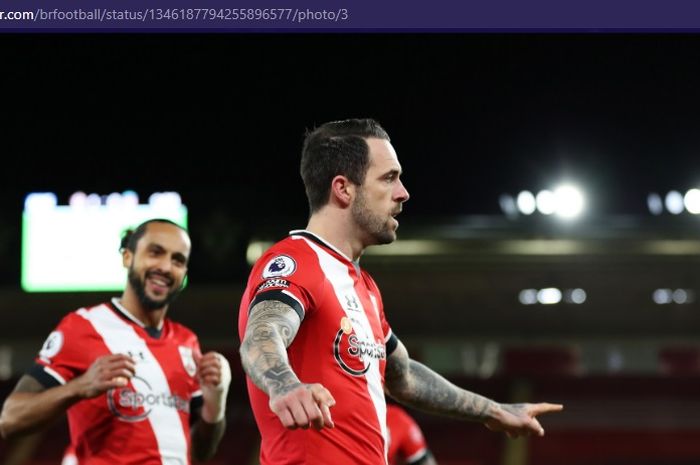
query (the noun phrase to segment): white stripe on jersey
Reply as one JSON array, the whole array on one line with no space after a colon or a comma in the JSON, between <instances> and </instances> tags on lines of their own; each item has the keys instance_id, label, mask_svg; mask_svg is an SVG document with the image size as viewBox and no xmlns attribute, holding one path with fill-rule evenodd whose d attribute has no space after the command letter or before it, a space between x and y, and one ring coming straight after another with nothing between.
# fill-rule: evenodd
<instances>
[{"instance_id":1,"label":"white stripe on jersey","mask_svg":"<svg viewBox=\"0 0 700 465\"><path fill-rule=\"evenodd\" d=\"M139 358L136 364L136 376L148 381L153 391L160 394L170 395L170 389L166 376L157 360L150 351L145 341L136 333L132 327L105 305L101 305L88 311L82 309L77 312L90 322L111 352L115 354L125 354L136 351L143 355L143 359ZM166 406L164 402L159 402L152 406L148 419L157 442L163 465L184 465L188 463L188 450L186 436L177 410Z\"/></svg>"},{"instance_id":2,"label":"white stripe on jersey","mask_svg":"<svg viewBox=\"0 0 700 465\"><path fill-rule=\"evenodd\" d=\"M299 304L302 311L305 315L306 309L304 305L295 295L290 292L286 290L282 290L281 292L291 298Z\"/></svg>"},{"instance_id":3,"label":"white stripe on jersey","mask_svg":"<svg viewBox=\"0 0 700 465\"><path fill-rule=\"evenodd\" d=\"M318 256L321 268L325 276L332 285L336 295L348 318L354 322L353 328L357 336L362 340L373 342L377 340L373 332L361 301L354 288L353 278L349 275L347 266L336 258L308 239L304 238L306 242ZM388 443L388 438L386 422L386 404L378 361L370 359L363 359L364 363L369 363L370 368L365 375L367 382L369 395L374 405L378 423L384 440L384 449L385 462L387 461ZM342 305L347 295L354 297L361 311L351 313ZM373 310L378 313L375 301ZM383 340L383 334L378 339Z\"/></svg>"},{"instance_id":4,"label":"white stripe on jersey","mask_svg":"<svg viewBox=\"0 0 700 465\"><path fill-rule=\"evenodd\" d=\"M406 464L412 464L410 463L414 462L425 455L427 451L427 447L424 447L419 450L410 456L405 459Z\"/></svg>"}]
</instances>

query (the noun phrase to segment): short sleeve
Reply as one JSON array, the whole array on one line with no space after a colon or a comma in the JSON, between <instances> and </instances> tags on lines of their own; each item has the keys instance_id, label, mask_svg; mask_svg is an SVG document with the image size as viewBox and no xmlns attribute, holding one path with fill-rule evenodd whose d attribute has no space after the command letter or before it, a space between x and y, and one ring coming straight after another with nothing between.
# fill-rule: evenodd
<instances>
[{"instance_id":1,"label":"short sleeve","mask_svg":"<svg viewBox=\"0 0 700 465\"><path fill-rule=\"evenodd\" d=\"M66 383L85 372L94 358L94 354L91 348L93 337L91 327L87 321L74 312L65 317L53 331L49 334L35 359L35 365L29 370L28 374L34 377L47 388Z\"/></svg>"},{"instance_id":2,"label":"short sleeve","mask_svg":"<svg viewBox=\"0 0 700 465\"><path fill-rule=\"evenodd\" d=\"M318 294L316 290L324 277L320 274L316 256L296 248L295 250L279 250L266 255L261 258L251 272L250 281L252 293L248 312L261 301L274 300L284 303L293 308L302 321L309 311L313 311L315 298Z\"/></svg>"}]
</instances>

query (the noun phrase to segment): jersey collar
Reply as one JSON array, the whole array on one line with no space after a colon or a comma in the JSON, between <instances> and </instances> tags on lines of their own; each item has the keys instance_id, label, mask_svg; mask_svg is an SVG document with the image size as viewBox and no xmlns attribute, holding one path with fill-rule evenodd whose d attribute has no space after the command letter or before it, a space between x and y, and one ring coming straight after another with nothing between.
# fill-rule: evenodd
<instances>
[{"instance_id":1,"label":"jersey collar","mask_svg":"<svg viewBox=\"0 0 700 465\"><path fill-rule=\"evenodd\" d=\"M316 234L311 232L307 230L293 230L289 232L289 236L301 236L319 244L320 245L331 250L347 261L351 263L356 266L359 266L359 261L354 261L334 246L327 241Z\"/></svg>"},{"instance_id":2,"label":"jersey collar","mask_svg":"<svg viewBox=\"0 0 700 465\"><path fill-rule=\"evenodd\" d=\"M158 328L150 327L145 326L142 322L133 316L121 303L118 298L114 297L111 300L112 305L119 315L128 320L136 324L142 328L152 337L159 339L162 332L164 321L161 322Z\"/></svg>"}]
</instances>

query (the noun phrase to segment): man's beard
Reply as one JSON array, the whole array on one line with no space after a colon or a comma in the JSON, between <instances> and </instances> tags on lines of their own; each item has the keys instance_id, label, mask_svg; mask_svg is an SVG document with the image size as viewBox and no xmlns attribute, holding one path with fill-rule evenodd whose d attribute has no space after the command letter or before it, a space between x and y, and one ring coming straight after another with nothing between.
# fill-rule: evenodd
<instances>
[{"instance_id":1,"label":"man's beard","mask_svg":"<svg viewBox=\"0 0 700 465\"><path fill-rule=\"evenodd\" d=\"M165 298L158 300L151 299L145 292L145 285L146 275L142 281L132 266L129 268L128 275L128 280L134 290L135 291L139 301L147 310L154 310L162 308L167 305L168 305L178 296L182 289L182 287L169 291Z\"/></svg>"},{"instance_id":2,"label":"man's beard","mask_svg":"<svg viewBox=\"0 0 700 465\"><path fill-rule=\"evenodd\" d=\"M375 244L388 244L393 242L396 238L396 234L389 224L386 218L375 214L367 207L366 199L361 188L359 189L356 199L351 208L352 217L357 225L369 236L373 239Z\"/></svg>"}]
</instances>

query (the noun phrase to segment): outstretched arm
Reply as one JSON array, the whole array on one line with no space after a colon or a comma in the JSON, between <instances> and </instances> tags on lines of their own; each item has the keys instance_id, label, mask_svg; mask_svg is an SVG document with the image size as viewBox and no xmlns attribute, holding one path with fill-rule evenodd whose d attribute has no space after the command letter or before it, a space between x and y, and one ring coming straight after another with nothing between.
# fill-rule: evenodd
<instances>
[{"instance_id":1,"label":"outstretched arm","mask_svg":"<svg viewBox=\"0 0 700 465\"><path fill-rule=\"evenodd\" d=\"M490 430L506 432L510 437L532 434L543 436L545 431L535 417L540 414L562 410L563 405L546 403L532 404L501 404L478 394L462 389L455 385L424 365L409 358L406 348L399 342L397 347L388 358L385 376L387 391L391 396L408 405L428 412L450 416L461 419L482 422Z\"/></svg>"},{"instance_id":2,"label":"outstretched arm","mask_svg":"<svg viewBox=\"0 0 700 465\"><path fill-rule=\"evenodd\" d=\"M314 427L316 429L333 426L329 408L334 405L335 401L328 390L320 384L306 384L301 382L290 366L286 350L292 343L299 329L301 322L295 310L286 304L275 300L267 300L258 303L251 309L240 351L243 368L256 386L265 392L270 398L270 408L277 415L284 426L289 429Z\"/></svg>"},{"instance_id":3,"label":"outstretched arm","mask_svg":"<svg viewBox=\"0 0 700 465\"><path fill-rule=\"evenodd\" d=\"M95 397L112 388L125 386L133 375L135 368L133 360L126 355L116 354L101 357L95 360L85 373L65 384L47 389L32 376L26 375L20 379L15 389L5 401L0 418L0 434L5 438L29 433L38 430L62 414L72 405L80 400Z\"/></svg>"}]
</instances>

